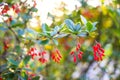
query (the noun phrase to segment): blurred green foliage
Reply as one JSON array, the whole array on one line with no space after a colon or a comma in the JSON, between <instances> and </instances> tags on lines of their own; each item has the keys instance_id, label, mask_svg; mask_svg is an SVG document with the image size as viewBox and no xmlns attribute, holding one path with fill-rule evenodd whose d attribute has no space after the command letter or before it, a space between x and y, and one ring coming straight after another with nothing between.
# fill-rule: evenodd
<instances>
[{"instance_id":1,"label":"blurred green foliage","mask_svg":"<svg viewBox=\"0 0 120 80\"><path fill-rule=\"evenodd\" d=\"M64 14L61 18L60 16L60 21L54 21L58 18L50 14L48 16L53 18L53 23L50 27L46 24L41 25L39 29L39 30L32 29L28 24L30 19L33 18L32 13L29 12L37 12L36 8L32 7L31 8L23 7L23 12L20 14L9 23L10 22L4 23L0 23L0 74L0 78L3 77L3 80L18 80L18 78L21 80L28 80L30 76L34 80L39 80L39 78L47 80L95 80L100 79L102 80L106 74L107 74L109 78L108 80L120 80L120 73L116 73L117 71L120 72L120 18L120 2L119 0L115 0L110 4L106 6L106 5L102 4L101 6L95 7L95 8L88 5L87 4L85 0L79 0L79 2L83 4L80 8L76 8L71 14L68 15ZM41 48L48 50L50 52L56 47L60 50L63 57L60 63L58 64L51 60L51 61L45 64L41 64L39 61L30 59L30 56L25 55L29 49L33 45L39 48L42 46L45 46ZM103 61L99 62L97 62L93 60L93 56L92 45L94 45L95 41L96 40L101 43L105 50L105 56ZM69 55L70 51L74 50L75 49L76 41L76 35L81 37L77 40L82 44L80 49L84 52L82 60L78 60L76 64L72 62L72 57ZM10 6L15 3L21 1L19 0L3 0L5 1L0 0L0 2L5 2L9 4ZM88 76L92 74L92 70L90 74L89 71L93 69L91 68L94 67L93 72L99 71L98 68L100 69L101 72L96 73L92 79ZM4 41L7 41L9 46L8 50L4 50ZM87 27L85 32L79 31L81 30L81 26L83 26L86 25ZM67 34L61 33L60 35L56 35L61 29L63 33L64 32L67 32ZM86 16L84 17L88 20L85 20L83 16L80 19L80 15ZM61 23L65 20L66 25ZM108 69L112 67L112 72ZM62 12L66 12L65 8ZM69 37L69 33L73 35ZM85 35L88 33L89 37ZM97 30L95 26L95 24L97 26ZM81 20L83 22L80 24ZM63 29L62 27L67 27ZM111 66L112 62L114 64ZM33 74L36 74L32 77ZM103 1L104 4L104 0L100 0ZM9 26L6 24L10 24ZM58 25L60 26L55 26ZM106 64L101 64L104 63Z\"/></svg>"}]
</instances>

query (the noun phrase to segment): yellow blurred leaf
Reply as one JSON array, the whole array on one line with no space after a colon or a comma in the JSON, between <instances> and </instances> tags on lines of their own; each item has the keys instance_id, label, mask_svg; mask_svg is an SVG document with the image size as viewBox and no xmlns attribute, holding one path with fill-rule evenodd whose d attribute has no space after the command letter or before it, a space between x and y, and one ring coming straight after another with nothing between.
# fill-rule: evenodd
<instances>
[{"instance_id":1,"label":"yellow blurred leaf","mask_svg":"<svg viewBox=\"0 0 120 80\"><path fill-rule=\"evenodd\" d=\"M43 37L45 36L41 37L41 40L47 40L47 37Z\"/></svg>"},{"instance_id":2,"label":"yellow blurred leaf","mask_svg":"<svg viewBox=\"0 0 120 80\"><path fill-rule=\"evenodd\" d=\"M90 37L94 38L99 34L95 32L91 32L89 33Z\"/></svg>"},{"instance_id":3,"label":"yellow blurred leaf","mask_svg":"<svg viewBox=\"0 0 120 80\"><path fill-rule=\"evenodd\" d=\"M112 18L108 18L103 20L103 24L104 28L110 28L111 27L113 23L111 19Z\"/></svg>"},{"instance_id":4,"label":"yellow blurred leaf","mask_svg":"<svg viewBox=\"0 0 120 80\"><path fill-rule=\"evenodd\" d=\"M110 43L106 45L104 49L105 49L105 57L108 57L112 55L113 48L112 47L112 43L111 45Z\"/></svg>"},{"instance_id":5,"label":"yellow blurred leaf","mask_svg":"<svg viewBox=\"0 0 120 80\"><path fill-rule=\"evenodd\" d=\"M24 66L24 62L22 61L21 61L18 67L21 68Z\"/></svg>"},{"instance_id":6,"label":"yellow blurred leaf","mask_svg":"<svg viewBox=\"0 0 120 80\"><path fill-rule=\"evenodd\" d=\"M107 9L105 5L102 5L101 8L104 16L105 15L107 14Z\"/></svg>"},{"instance_id":7,"label":"yellow blurred leaf","mask_svg":"<svg viewBox=\"0 0 120 80\"><path fill-rule=\"evenodd\" d=\"M44 46L46 50L52 50L52 46L50 45L46 45Z\"/></svg>"}]
</instances>

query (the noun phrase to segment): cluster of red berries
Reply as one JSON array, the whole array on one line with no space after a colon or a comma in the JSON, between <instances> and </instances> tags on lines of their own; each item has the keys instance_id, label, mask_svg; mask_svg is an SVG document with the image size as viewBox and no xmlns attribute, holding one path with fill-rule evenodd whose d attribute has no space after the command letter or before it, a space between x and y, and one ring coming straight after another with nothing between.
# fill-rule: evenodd
<instances>
[{"instance_id":1,"label":"cluster of red berries","mask_svg":"<svg viewBox=\"0 0 120 80\"><path fill-rule=\"evenodd\" d=\"M52 52L51 57L55 62L60 63L60 61L62 57L62 56L59 50L57 49L56 49Z\"/></svg>"},{"instance_id":2,"label":"cluster of red berries","mask_svg":"<svg viewBox=\"0 0 120 80\"><path fill-rule=\"evenodd\" d=\"M71 51L70 54L71 55L73 56L73 60L76 64L77 58L78 57L80 59L82 59L82 55L83 53L84 52L80 51L80 47L81 47L80 43L77 43L76 47L76 51ZM77 54L78 55L75 54L76 52Z\"/></svg>"},{"instance_id":3,"label":"cluster of red berries","mask_svg":"<svg viewBox=\"0 0 120 80\"><path fill-rule=\"evenodd\" d=\"M0 15L7 13L7 12L9 9L8 4L6 3L2 3L1 5L0 3L0 8L1 10Z\"/></svg>"},{"instance_id":4,"label":"cluster of red berries","mask_svg":"<svg viewBox=\"0 0 120 80\"><path fill-rule=\"evenodd\" d=\"M14 4L11 6L9 6L6 2L5 4L4 2L0 4L0 15L4 15L7 14L10 9L11 9L17 14L21 12L20 5L21 4ZM11 22L12 20L12 16L10 16L10 18L9 16L7 20L4 21L7 22ZM33 7L37 6L36 5L36 1L34 0L33 3L34 1Z\"/></svg>"},{"instance_id":5,"label":"cluster of red berries","mask_svg":"<svg viewBox=\"0 0 120 80\"><path fill-rule=\"evenodd\" d=\"M12 8L14 12L18 14L20 11L19 5L17 4L13 4L10 8L10 5L9 7L7 3L1 3L0 6L0 15L2 15L7 14L10 9L11 8ZM13 20L11 15L10 18L9 16L7 20L4 21L7 22L11 22Z\"/></svg>"},{"instance_id":6,"label":"cluster of red berries","mask_svg":"<svg viewBox=\"0 0 120 80\"><path fill-rule=\"evenodd\" d=\"M32 58L33 60L34 58L34 57L38 56L40 58L38 60L42 63L48 62L47 61L44 56L46 53L46 51L40 51L42 52L39 51L35 48L30 48L29 52L28 50L28 56L29 54ZM99 61L101 61L103 58L104 54L104 50L105 49L101 48L101 44L97 42L97 44L93 46L94 58L94 60ZM70 54L72 57L73 55L73 62L76 63L77 62L77 58L81 60L83 55L83 53L80 49L81 47L80 43L77 43L75 50L76 49L75 51L71 51ZM62 56L59 50L57 49L56 49L51 52L51 56L52 60L58 63L60 63L60 61L62 58Z\"/></svg>"},{"instance_id":7,"label":"cluster of red berries","mask_svg":"<svg viewBox=\"0 0 120 80\"><path fill-rule=\"evenodd\" d=\"M29 55L33 58L31 59L35 59L35 57L38 57L38 60L42 63L48 62L47 61L47 59L45 57L46 51L40 51L42 52L39 51L35 48L30 48L29 52L28 50L28 55ZM57 49L56 49L52 51L51 56L52 60L53 60L58 63L60 63L60 61L62 57L62 56L59 50Z\"/></svg>"},{"instance_id":8,"label":"cluster of red berries","mask_svg":"<svg viewBox=\"0 0 120 80\"><path fill-rule=\"evenodd\" d=\"M16 4L12 5L13 12L14 10L16 14L17 12L17 15L20 11L19 5L17 4Z\"/></svg>"},{"instance_id":9,"label":"cluster of red berries","mask_svg":"<svg viewBox=\"0 0 120 80\"><path fill-rule=\"evenodd\" d=\"M105 56L104 54L104 50L101 46L101 44L97 42L96 45L93 46L94 58L94 60L99 61L100 61L104 58L102 57Z\"/></svg>"},{"instance_id":10,"label":"cluster of red berries","mask_svg":"<svg viewBox=\"0 0 120 80\"><path fill-rule=\"evenodd\" d=\"M46 60L45 57L46 51L40 51L42 52L39 51L35 48L30 48L29 52L28 50L28 56L29 54L32 58L33 59L36 57L38 57L38 60L42 63L43 63L47 62L47 58Z\"/></svg>"},{"instance_id":11,"label":"cluster of red berries","mask_svg":"<svg viewBox=\"0 0 120 80\"><path fill-rule=\"evenodd\" d=\"M1 11L0 15L6 14L10 9L10 8L7 3L1 3L0 6ZM13 4L11 8L14 9L12 10L16 12L14 13L19 13L20 11L19 5L17 4Z\"/></svg>"},{"instance_id":12,"label":"cluster of red berries","mask_svg":"<svg viewBox=\"0 0 120 80\"><path fill-rule=\"evenodd\" d=\"M97 61L101 61L103 58L104 55L105 57L104 52L105 52L103 48L102 48L100 43L97 42L97 44L93 46L93 51L94 55L93 53L94 57L94 60ZM70 54L71 55L73 56L73 60L76 64L77 58L78 56L78 59L82 59L82 55L83 53L84 52L80 51L80 43L77 43L76 50L77 51L71 51ZM76 52L77 54L78 55L75 54Z\"/></svg>"}]
</instances>

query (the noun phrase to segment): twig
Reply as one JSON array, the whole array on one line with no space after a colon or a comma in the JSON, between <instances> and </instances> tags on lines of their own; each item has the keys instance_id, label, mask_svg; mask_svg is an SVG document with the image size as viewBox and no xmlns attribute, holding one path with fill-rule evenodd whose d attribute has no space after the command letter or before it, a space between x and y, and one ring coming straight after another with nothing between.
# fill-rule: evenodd
<instances>
[{"instance_id":1,"label":"twig","mask_svg":"<svg viewBox=\"0 0 120 80\"><path fill-rule=\"evenodd\" d=\"M17 35L14 30L10 27L7 28L13 33L15 37L18 42L19 44L20 42L20 41Z\"/></svg>"}]
</instances>

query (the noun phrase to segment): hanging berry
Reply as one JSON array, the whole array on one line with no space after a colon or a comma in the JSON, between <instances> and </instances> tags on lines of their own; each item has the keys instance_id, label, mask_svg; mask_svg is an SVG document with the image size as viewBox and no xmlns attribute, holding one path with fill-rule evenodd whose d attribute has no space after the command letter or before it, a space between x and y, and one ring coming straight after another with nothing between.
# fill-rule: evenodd
<instances>
[{"instance_id":1,"label":"hanging berry","mask_svg":"<svg viewBox=\"0 0 120 80\"><path fill-rule=\"evenodd\" d=\"M78 54L78 58L81 59L82 59L82 56L83 52L81 50Z\"/></svg>"},{"instance_id":2,"label":"hanging berry","mask_svg":"<svg viewBox=\"0 0 120 80\"><path fill-rule=\"evenodd\" d=\"M78 59L82 59L83 52L81 50L80 52L80 47L81 47L80 43L77 43L76 47L76 51L72 51L71 50L70 55L73 56L73 62L76 63L77 61L77 56L78 58Z\"/></svg>"},{"instance_id":3,"label":"hanging berry","mask_svg":"<svg viewBox=\"0 0 120 80\"><path fill-rule=\"evenodd\" d=\"M99 61L101 61L103 58L104 55L105 57L104 53L104 49L102 48L100 43L96 42L96 45L93 46L94 58L94 60Z\"/></svg>"},{"instance_id":4,"label":"hanging berry","mask_svg":"<svg viewBox=\"0 0 120 80\"><path fill-rule=\"evenodd\" d=\"M75 62L76 64L77 59L75 54L73 57L74 64Z\"/></svg>"},{"instance_id":5,"label":"hanging berry","mask_svg":"<svg viewBox=\"0 0 120 80\"><path fill-rule=\"evenodd\" d=\"M62 57L62 56L59 50L57 49L56 49L52 52L51 57L55 62L60 63L60 61Z\"/></svg>"}]
</instances>

